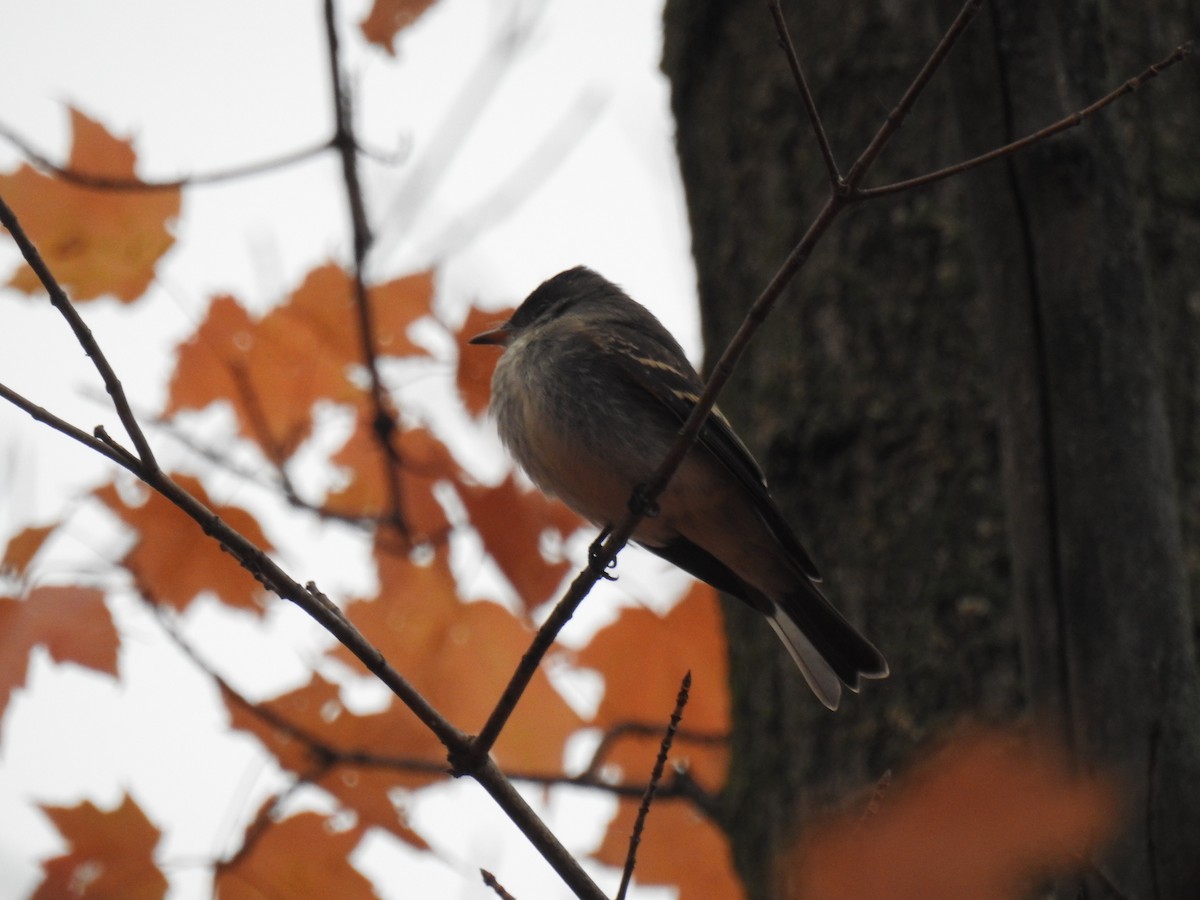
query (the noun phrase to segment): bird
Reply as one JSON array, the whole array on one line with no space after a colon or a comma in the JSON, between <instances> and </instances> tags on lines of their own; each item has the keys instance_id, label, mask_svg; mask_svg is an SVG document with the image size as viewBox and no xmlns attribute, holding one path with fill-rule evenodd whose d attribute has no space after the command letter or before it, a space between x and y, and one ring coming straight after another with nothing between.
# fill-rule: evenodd
<instances>
[{"instance_id":1,"label":"bird","mask_svg":"<svg viewBox=\"0 0 1200 900\"><path fill-rule=\"evenodd\" d=\"M492 378L490 407L503 445L539 489L606 531L624 519L632 500L661 463L698 400L704 384L677 341L651 312L597 272L579 265L551 277L536 288L502 324L470 338L469 343L503 347ZM761 468L723 415L714 407L680 466L631 537L639 545L764 615L818 699L829 709L837 709L844 687L857 693L863 680L887 677L889 669L883 655L823 596L817 567L771 497Z\"/></svg>"}]
</instances>

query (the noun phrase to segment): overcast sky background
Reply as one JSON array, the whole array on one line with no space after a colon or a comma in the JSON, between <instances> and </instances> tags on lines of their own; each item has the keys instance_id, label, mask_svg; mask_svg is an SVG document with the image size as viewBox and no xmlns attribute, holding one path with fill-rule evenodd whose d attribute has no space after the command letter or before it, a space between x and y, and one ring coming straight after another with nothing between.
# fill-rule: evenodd
<instances>
[{"instance_id":1,"label":"overcast sky background","mask_svg":"<svg viewBox=\"0 0 1200 900\"><path fill-rule=\"evenodd\" d=\"M366 46L354 30L368 3L340 2L343 44L363 144L392 163L364 163L363 172L378 238L371 273L383 278L437 263L441 312L453 320L470 300L495 308L517 303L540 281L573 264L586 263L621 284L657 314L696 358L699 343L686 217L673 151L667 85L659 70L661 2L618 0L600 4L442 0L398 42L398 60ZM225 169L317 143L331 131L331 105L319 1L269 0L193 3L0 0L0 122L55 159L67 158L69 103L135 143L142 177L158 179ZM135 602L114 592L113 612L136 640L122 658L122 687L50 665L41 653L30 669L29 689L9 707L0 759L0 900L26 896L40 877L34 858L62 851L53 831L28 800L69 806L85 798L110 807L127 788L153 818L173 828L159 855L172 862L227 852L242 818L273 785L249 740L218 736L224 721L211 685L169 647ZM309 269L329 259L346 262L350 240L337 160L328 154L275 173L186 191L177 239L149 293L130 308L105 300L86 305L83 314L117 367L136 409L154 412L162 403L172 346L196 329L213 294L228 291L259 311L286 297ZM23 527L71 514L67 537L53 545L55 565L38 569L47 582L118 557L122 548L103 521L80 509L75 498L110 477L98 458L6 406L0 409L0 543ZM487 866L519 897L567 897L557 880L487 802L464 805L477 788L457 783L439 791L416 815L417 826L454 831L433 841L443 859L413 854L384 842L360 860L363 869L389 871L390 896L493 897L470 873ZM0 381L87 429L102 422L120 434L92 368L46 300L0 291ZM198 611L188 625L218 645L218 662L232 667L250 657L283 687L304 676L306 657L322 640L298 614L282 608L261 627ZM600 798L558 792L546 812L575 848L585 849L598 838L610 807ZM348 541L322 535L329 556L305 562L303 575L348 593L362 588L365 562ZM184 866L173 870L173 898L205 897L206 881ZM622 580L659 579L661 566L625 555ZM459 438L456 452L482 445L480 465L500 466L495 439ZM0 139L0 171L10 172L23 160L17 150ZM16 264L15 247L0 240L0 281ZM229 783L245 786L234 810L203 799L229 795ZM194 776L181 783L177 760L185 751L195 758ZM478 827L463 840L464 808Z\"/></svg>"}]
</instances>

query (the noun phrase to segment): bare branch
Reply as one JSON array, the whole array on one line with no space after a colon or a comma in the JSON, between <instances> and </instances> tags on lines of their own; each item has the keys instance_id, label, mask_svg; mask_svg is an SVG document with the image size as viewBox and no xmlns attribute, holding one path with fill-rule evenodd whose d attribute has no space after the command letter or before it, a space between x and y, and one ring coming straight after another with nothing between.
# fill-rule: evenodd
<instances>
[{"instance_id":1,"label":"bare branch","mask_svg":"<svg viewBox=\"0 0 1200 900\"><path fill-rule=\"evenodd\" d=\"M839 170L827 135L785 21L779 0L771 0L770 9L780 41L794 78L824 161L831 185L840 185L843 179Z\"/></svg>"},{"instance_id":2,"label":"bare branch","mask_svg":"<svg viewBox=\"0 0 1200 900\"><path fill-rule=\"evenodd\" d=\"M36 420L86 446L121 466L137 473L137 469L132 467L130 461L132 454L120 452L108 442L86 432L29 400L0 382L0 396L28 414Z\"/></svg>"},{"instance_id":3,"label":"bare branch","mask_svg":"<svg viewBox=\"0 0 1200 900\"><path fill-rule=\"evenodd\" d=\"M383 455L384 474L392 525L403 535L407 537L407 527L404 521L400 472L403 461L396 442L397 422L381 378L377 361L374 316L364 276L364 263L373 240L369 226L358 171L358 148L353 129L352 101L342 75L334 0L325 0L324 9L325 30L336 123L333 144L339 155L353 235L353 257L352 276L363 362L368 374L373 412L372 427Z\"/></svg>"},{"instance_id":4,"label":"bare branch","mask_svg":"<svg viewBox=\"0 0 1200 900\"><path fill-rule=\"evenodd\" d=\"M845 180L847 188L853 190L859 185L884 148L898 130L921 94L960 36L981 8L983 0L968 0L963 7L893 110L888 115L884 123L870 143L853 165Z\"/></svg>"},{"instance_id":5,"label":"bare branch","mask_svg":"<svg viewBox=\"0 0 1200 900\"><path fill-rule=\"evenodd\" d=\"M1066 130L1076 127L1124 95L1135 91L1170 67L1183 60L1190 54L1191 44L1177 46L1169 56L1150 66L1140 74L1129 79L1116 89L1095 102L1032 134L973 158L928 174L878 187L858 190L854 195L856 199L872 199L924 186L971 170L990 162L1016 153L1025 148Z\"/></svg>"},{"instance_id":6,"label":"bare branch","mask_svg":"<svg viewBox=\"0 0 1200 900\"><path fill-rule=\"evenodd\" d=\"M0 221L9 231L25 259L48 292L51 303L67 321L81 346L99 373L116 411L127 433L133 442L141 463L149 469L156 470L158 465L153 453L131 409L122 384L84 321L52 274L35 246L24 231L12 209L0 197Z\"/></svg>"},{"instance_id":7,"label":"bare branch","mask_svg":"<svg viewBox=\"0 0 1200 900\"><path fill-rule=\"evenodd\" d=\"M34 165L65 181L84 187L99 190L126 192L146 192L173 191L183 188L225 182L285 168L316 156L332 147L332 139L271 158L241 165L220 171L179 176L172 179L153 179L121 178L80 171L56 163L9 127L0 122L0 136L12 143Z\"/></svg>"}]
</instances>

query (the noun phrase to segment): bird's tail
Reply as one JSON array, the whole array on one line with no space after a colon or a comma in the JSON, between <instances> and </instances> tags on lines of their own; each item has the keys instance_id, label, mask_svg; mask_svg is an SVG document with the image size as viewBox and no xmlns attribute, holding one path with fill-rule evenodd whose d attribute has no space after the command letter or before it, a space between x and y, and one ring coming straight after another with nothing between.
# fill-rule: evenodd
<instances>
[{"instance_id":1,"label":"bird's tail","mask_svg":"<svg viewBox=\"0 0 1200 900\"><path fill-rule=\"evenodd\" d=\"M773 600L774 612L768 615L772 627L783 642L811 688L824 705L831 709L838 708L843 685L856 693L859 689L861 680L887 677L888 666L882 654L868 641L832 606L815 585L809 582L798 591Z\"/></svg>"}]
</instances>

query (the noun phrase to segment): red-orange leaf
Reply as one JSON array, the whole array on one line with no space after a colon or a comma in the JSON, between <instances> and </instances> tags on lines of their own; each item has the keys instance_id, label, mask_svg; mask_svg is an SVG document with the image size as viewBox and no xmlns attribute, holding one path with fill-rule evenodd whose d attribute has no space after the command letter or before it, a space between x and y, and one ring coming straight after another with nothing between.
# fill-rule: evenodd
<instances>
[{"instance_id":1,"label":"red-orange leaf","mask_svg":"<svg viewBox=\"0 0 1200 900\"><path fill-rule=\"evenodd\" d=\"M798 900L854 900L868 896L874 900L1014 900L1025 895L1030 879L1076 869L1111 832L1116 820L1116 793L1108 780L1074 775L1063 755L1047 745L1000 731L985 731L961 735L898 782L879 800L877 813L865 819L856 812L813 825L801 838L796 856L786 866L793 873L788 897Z\"/></svg>"},{"instance_id":2,"label":"red-orange leaf","mask_svg":"<svg viewBox=\"0 0 1200 900\"><path fill-rule=\"evenodd\" d=\"M363 363L364 359L359 312L351 277L338 265L326 264L313 269L293 294L264 318L264 324L277 319L295 328L309 331L324 348L325 355L342 367ZM426 354L424 349L412 342L407 333L412 324L430 311L433 295L433 273L426 271L368 287L376 355L397 357Z\"/></svg>"},{"instance_id":3,"label":"red-orange leaf","mask_svg":"<svg viewBox=\"0 0 1200 900\"><path fill-rule=\"evenodd\" d=\"M386 828L415 847L424 848L424 842L408 826L391 801L390 794L398 788L410 789L420 787L440 778L445 764L445 750L431 733L409 711L396 702L382 712L358 715L343 707L337 686L315 674L307 685L251 708L232 698L226 698L232 727L254 734L284 768L328 790L366 823ZM419 765L373 765L342 762L328 767L326 751L334 754L365 753L382 758L411 761Z\"/></svg>"},{"instance_id":4,"label":"red-orange leaf","mask_svg":"<svg viewBox=\"0 0 1200 900\"><path fill-rule=\"evenodd\" d=\"M447 717L463 730L474 731L480 728L533 637L531 631L510 613L492 602L460 603L444 549L439 549L432 561L424 565L377 548L381 595L373 601L352 603L347 610L351 619L388 659L403 660L406 677ZM539 669L497 744L496 756L507 767L544 773L561 771L563 743L581 724ZM334 655L348 659L348 653L339 646Z\"/></svg>"},{"instance_id":5,"label":"red-orange leaf","mask_svg":"<svg viewBox=\"0 0 1200 900\"><path fill-rule=\"evenodd\" d=\"M129 506L119 495L114 485L110 484L96 491L96 496L138 533L138 539L123 561L142 591L154 600L183 611L200 592L209 591L225 604L261 613L263 589L247 571L214 540L206 536L195 522L161 495L151 492L141 505ZM261 549L268 552L271 547L256 520L243 508L213 504L198 480L189 476L175 476L175 481L229 525Z\"/></svg>"},{"instance_id":6,"label":"red-orange leaf","mask_svg":"<svg viewBox=\"0 0 1200 900\"><path fill-rule=\"evenodd\" d=\"M199 409L222 399L232 403L242 434L259 444L268 458L277 463L285 462L312 430L312 407L319 402L361 403L363 391L351 381L352 372L365 361L352 279L337 265L326 264L313 269L288 299L257 321L231 297L216 297L196 334L181 346L165 412L168 416L184 409ZM408 337L408 326L429 311L433 288L432 275L426 271L369 288L368 295L373 313L375 353L380 356L412 356L426 353Z\"/></svg>"},{"instance_id":7,"label":"red-orange leaf","mask_svg":"<svg viewBox=\"0 0 1200 900\"><path fill-rule=\"evenodd\" d=\"M506 320L513 313L511 309L487 313L472 306L464 323L454 335L458 354L456 380L459 393L467 410L474 416L478 416L487 408L490 396L491 378L501 354L498 347L472 345L468 343L471 338Z\"/></svg>"},{"instance_id":8,"label":"red-orange leaf","mask_svg":"<svg viewBox=\"0 0 1200 900\"><path fill-rule=\"evenodd\" d=\"M70 852L43 862L45 878L33 896L33 900L59 900L70 897L91 900L151 900L165 896L167 885L166 879L153 860L154 851L160 839L160 832L146 817L132 798L125 796L119 807L106 813L87 801L75 807L42 806L43 810L70 845Z\"/></svg>"},{"instance_id":9,"label":"red-orange leaf","mask_svg":"<svg viewBox=\"0 0 1200 900\"><path fill-rule=\"evenodd\" d=\"M434 0L376 0L368 15L359 25L367 42L375 44L393 56L395 54L394 40L398 33L412 24L433 4Z\"/></svg>"},{"instance_id":10,"label":"red-orange leaf","mask_svg":"<svg viewBox=\"0 0 1200 900\"><path fill-rule=\"evenodd\" d=\"M444 444L424 428L411 428L398 432L394 439L399 459L400 511L412 545L442 536L448 530L448 520L433 492L438 482L448 480L457 475L458 467ZM325 506L340 514L368 517L377 517L392 513L387 471L394 463L381 445L372 427L372 413L364 403L359 408L354 431L331 461L348 474L348 484L328 496Z\"/></svg>"},{"instance_id":11,"label":"red-orange leaf","mask_svg":"<svg viewBox=\"0 0 1200 900\"><path fill-rule=\"evenodd\" d=\"M58 525L25 528L8 542L3 557L0 561L0 572L10 572L19 577L24 576L26 569L45 541Z\"/></svg>"},{"instance_id":12,"label":"red-orange leaf","mask_svg":"<svg viewBox=\"0 0 1200 900\"><path fill-rule=\"evenodd\" d=\"M695 810L690 803L680 800L658 800L652 806L637 854L635 881L643 885L662 884L678 886L678 900L740 900L745 894L734 868L728 842L718 827ZM616 816L610 824L603 842L594 855L598 860L619 868L624 865L640 799L621 798ZM653 764L653 753L647 762Z\"/></svg>"},{"instance_id":13,"label":"red-orange leaf","mask_svg":"<svg viewBox=\"0 0 1200 900\"><path fill-rule=\"evenodd\" d=\"M233 863L220 869L216 882L216 892L222 900L267 900L271 898L338 898L342 900L374 900L377 896L370 882L350 864L350 855L361 839L364 829L361 824L342 830L334 827L330 819L317 813L305 812L277 822L272 821L251 843L248 852L239 855Z\"/></svg>"},{"instance_id":14,"label":"red-orange leaf","mask_svg":"<svg viewBox=\"0 0 1200 900\"><path fill-rule=\"evenodd\" d=\"M181 196L179 189L158 191L117 191L86 188L42 174L24 164L12 175L0 175L0 189L59 281L80 302L111 294L126 304L142 296L154 276L154 266L175 241L168 228L180 212ZM84 174L121 179L135 179L135 154L130 143L115 138L99 124L72 108L71 113L74 141L68 168ZM43 289L32 270L23 263L8 284L28 294Z\"/></svg>"},{"instance_id":15,"label":"red-orange leaf","mask_svg":"<svg viewBox=\"0 0 1200 900\"><path fill-rule=\"evenodd\" d=\"M185 409L199 409L221 399L232 404L242 434L262 447L265 456L279 464L286 460L312 430L312 405L321 400L347 401L357 394L346 379L345 363L329 354L317 333L281 316L269 315L262 322L255 321L233 297L216 297L197 333L180 347L178 361L172 379L165 414L170 415Z\"/></svg>"},{"instance_id":16,"label":"red-orange leaf","mask_svg":"<svg viewBox=\"0 0 1200 900\"><path fill-rule=\"evenodd\" d=\"M548 599L558 587L570 566L566 560L551 563L544 560L538 550L542 533L552 530L565 538L585 523L560 502L546 499L541 493L520 489L511 475L497 487L486 487L459 482L458 490L473 525L478 530L487 550L516 591L527 609L533 609Z\"/></svg>"},{"instance_id":17,"label":"red-orange leaf","mask_svg":"<svg viewBox=\"0 0 1200 900\"><path fill-rule=\"evenodd\" d=\"M624 609L616 623L600 631L578 655L578 664L603 672L606 690L593 723L606 733L632 723L651 727L649 733L640 729L629 730L612 743L603 758L602 774L619 782L644 784L648 779L685 673L692 671L692 687L670 755L671 765L685 764L690 777L710 792L717 793L724 783L728 757L726 738L730 725L726 651L717 596L713 588L698 582L664 618L647 609ZM655 802L638 856L636 875L639 882L679 885L681 900L730 900L743 896L732 866L729 848L721 831L683 802ZM596 858L615 866L623 865L638 802L622 799Z\"/></svg>"},{"instance_id":18,"label":"red-orange leaf","mask_svg":"<svg viewBox=\"0 0 1200 900\"><path fill-rule=\"evenodd\" d=\"M63 586L35 588L24 601L0 597L0 720L9 701L12 690L24 684L28 655L33 646L44 645L54 660L60 663L72 662L116 677L119 638L101 592L90 588Z\"/></svg>"},{"instance_id":19,"label":"red-orange leaf","mask_svg":"<svg viewBox=\"0 0 1200 900\"><path fill-rule=\"evenodd\" d=\"M605 678L605 692L593 724L606 731L629 722L661 725L665 729L685 673L691 670L693 679L688 702L672 753L672 760L687 763L691 777L714 793L724 784L728 750L721 738L729 732L730 720L726 649L717 595L710 586L697 582L683 599L664 618L647 609L625 608L615 623L600 631L578 655L578 665L599 670ZM644 781L650 772L662 732L643 737L631 734L619 739L604 760L627 780Z\"/></svg>"}]
</instances>

